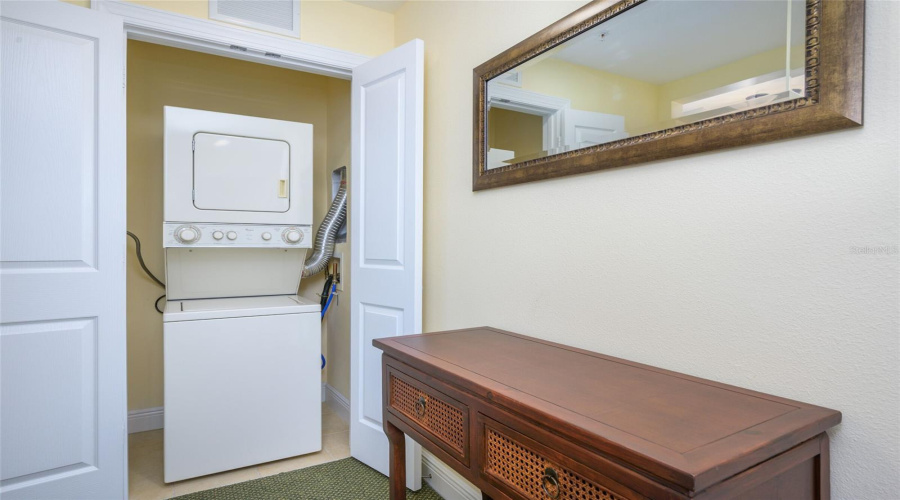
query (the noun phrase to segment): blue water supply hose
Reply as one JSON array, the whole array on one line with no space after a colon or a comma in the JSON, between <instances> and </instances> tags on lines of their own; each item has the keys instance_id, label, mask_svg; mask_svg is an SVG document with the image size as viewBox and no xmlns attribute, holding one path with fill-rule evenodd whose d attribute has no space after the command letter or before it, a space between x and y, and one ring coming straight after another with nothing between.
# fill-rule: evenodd
<instances>
[{"instance_id":1,"label":"blue water supply hose","mask_svg":"<svg viewBox=\"0 0 900 500\"><path fill-rule=\"evenodd\" d=\"M332 286L325 304L322 310L321 315L321 319L324 320L325 315L328 309L336 291L336 284L332 284ZM324 355L325 354L321 354L321 369L324 369L326 365L326 359Z\"/></svg>"}]
</instances>

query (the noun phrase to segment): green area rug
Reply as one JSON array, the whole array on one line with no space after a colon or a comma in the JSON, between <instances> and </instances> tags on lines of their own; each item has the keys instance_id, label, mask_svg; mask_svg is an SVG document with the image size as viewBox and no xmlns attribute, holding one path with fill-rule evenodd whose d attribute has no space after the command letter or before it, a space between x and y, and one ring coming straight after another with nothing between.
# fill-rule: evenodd
<instances>
[{"instance_id":1,"label":"green area rug","mask_svg":"<svg viewBox=\"0 0 900 500\"><path fill-rule=\"evenodd\" d=\"M386 477L353 458L347 458L341 460L222 487L198 492L177 497L178 500L259 500L282 499L311 500L383 500L389 498L389 485ZM407 500L443 500L436 492L423 482L423 487L417 492L407 491Z\"/></svg>"}]
</instances>

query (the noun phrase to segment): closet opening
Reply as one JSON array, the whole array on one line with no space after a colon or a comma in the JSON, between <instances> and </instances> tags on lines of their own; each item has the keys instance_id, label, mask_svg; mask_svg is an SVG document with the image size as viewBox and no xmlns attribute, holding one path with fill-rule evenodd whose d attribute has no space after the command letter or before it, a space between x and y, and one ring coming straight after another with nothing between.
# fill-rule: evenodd
<instances>
[{"instance_id":1,"label":"closet opening","mask_svg":"<svg viewBox=\"0 0 900 500\"><path fill-rule=\"evenodd\" d=\"M143 262L138 261L135 241L129 240L127 263L127 351L130 469L162 466L162 434L164 390L163 319L159 310L165 306L164 290L143 268L165 282L164 221L164 106L311 124L313 128L312 155L312 236L316 233L341 185L334 180L340 168L350 164L351 124L351 81L342 79L135 40L128 40L126 101L127 117L127 229L139 240ZM322 384L320 402L331 401L322 408L322 451L256 466L259 473L278 473L349 456L349 432L344 411L349 409L350 379L350 270L338 260L325 267L325 271L301 280L297 293L302 297L329 306L321 324ZM335 256L351 255L345 229L335 246ZM231 471L227 477L243 478ZM334 294L324 292L327 283Z\"/></svg>"}]
</instances>

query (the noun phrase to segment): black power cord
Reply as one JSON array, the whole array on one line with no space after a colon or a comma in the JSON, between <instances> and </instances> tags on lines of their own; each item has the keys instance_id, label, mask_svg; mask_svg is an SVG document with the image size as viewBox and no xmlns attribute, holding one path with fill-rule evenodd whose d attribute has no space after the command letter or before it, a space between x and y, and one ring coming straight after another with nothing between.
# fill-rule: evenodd
<instances>
[{"instance_id":1,"label":"black power cord","mask_svg":"<svg viewBox=\"0 0 900 500\"><path fill-rule=\"evenodd\" d=\"M320 305L323 311L324 310L331 292L334 276L326 273L326 278L323 289L322 293L320 296Z\"/></svg>"},{"instance_id":2,"label":"black power cord","mask_svg":"<svg viewBox=\"0 0 900 500\"><path fill-rule=\"evenodd\" d=\"M160 309L159 305L159 301L167 296L165 295L167 294L163 294L155 300L154 304L154 308L161 314L164 312Z\"/></svg>"},{"instance_id":3,"label":"black power cord","mask_svg":"<svg viewBox=\"0 0 900 500\"><path fill-rule=\"evenodd\" d=\"M149 270L144 261L142 256L141 243L139 238L134 234L129 231L125 233L135 241L137 258L140 265L144 272L151 278L161 287L165 289L165 284L160 280Z\"/></svg>"},{"instance_id":4,"label":"black power cord","mask_svg":"<svg viewBox=\"0 0 900 500\"><path fill-rule=\"evenodd\" d=\"M135 244L136 254L139 264L144 272L155 282L164 289L166 288L165 284L160 280L149 270L144 261L142 255L140 239L134 234L126 230L126 234L134 240ZM154 303L154 307L161 315L163 312L159 307L159 301L167 296L164 293L162 296L158 297Z\"/></svg>"}]
</instances>

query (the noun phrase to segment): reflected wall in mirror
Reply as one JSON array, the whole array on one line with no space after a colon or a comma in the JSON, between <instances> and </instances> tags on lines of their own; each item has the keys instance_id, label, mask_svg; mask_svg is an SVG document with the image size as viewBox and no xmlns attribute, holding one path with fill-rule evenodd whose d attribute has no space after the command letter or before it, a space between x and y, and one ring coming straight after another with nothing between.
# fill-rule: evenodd
<instances>
[{"instance_id":1,"label":"reflected wall in mirror","mask_svg":"<svg viewBox=\"0 0 900 500\"><path fill-rule=\"evenodd\" d=\"M804 96L806 0L648 0L642 4L555 47L488 82L488 169L625 138Z\"/></svg>"},{"instance_id":2,"label":"reflected wall in mirror","mask_svg":"<svg viewBox=\"0 0 900 500\"><path fill-rule=\"evenodd\" d=\"M649 142L716 126L816 105L820 88L819 50L826 49L837 55L844 74L829 74L842 103L858 107L858 117L839 110L850 126L861 124L862 1L826 0L824 8L835 11L833 36L843 37L854 28L861 30L850 38L819 43L821 0L628 0L592 3L476 69L475 189L532 180L528 174L511 170L541 166L537 179L576 172L552 170L548 165L557 160L624 148L646 147ZM643 155L633 151L592 166L581 160L575 171L597 170L676 154ZM756 141L711 141L709 149ZM722 137L740 137L741 130L730 130ZM798 129L781 134L788 136L811 132ZM572 167L572 160L556 167Z\"/></svg>"}]
</instances>

